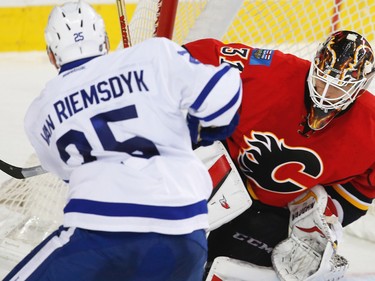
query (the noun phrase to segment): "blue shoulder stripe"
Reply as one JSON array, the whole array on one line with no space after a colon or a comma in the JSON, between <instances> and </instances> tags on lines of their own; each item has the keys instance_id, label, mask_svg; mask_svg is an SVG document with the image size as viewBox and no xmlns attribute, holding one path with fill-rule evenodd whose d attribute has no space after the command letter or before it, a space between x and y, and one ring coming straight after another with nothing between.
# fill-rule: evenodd
<instances>
[{"instance_id":1,"label":"blue shoulder stripe","mask_svg":"<svg viewBox=\"0 0 375 281\"><path fill-rule=\"evenodd\" d=\"M207 122L212 120L223 114L225 112L234 106L238 100L240 96L241 88L241 84L237 92L234 97L230 100L228 104L227 104L223 107L217 111L205 117L199 118L199 119Z\"/></svg>"},{"instance_id":2,"label":"blue shoulder stripe","mask_svg":"<svg viewBox=\"0 0 375 281\"><path fill-rule=\"evenodd\" d=\"M213 75L213 76L208 82L201 92L198 97L191 106L192 109L197 110L198 110L211 91L217 83L221 78L226 73L230 70L231 66L227 65L226 66Z\"/></svg>"},{"instance_id":3,"label":"blue shoulder stripe","mask_svg":"<svg viewBox=\"0 0 375 281\"><path fill-rule=\"evenodd\" d=\"M115 217L137 217L152 218L168 220L178 220L190 218L199 215L208 213L207 205L207 201L203 200L193 204L184 206L157 206L128 203L102 202L83 199L71 199L64 209L65 213L73 212Z\"/></svg>"}]
</instances>

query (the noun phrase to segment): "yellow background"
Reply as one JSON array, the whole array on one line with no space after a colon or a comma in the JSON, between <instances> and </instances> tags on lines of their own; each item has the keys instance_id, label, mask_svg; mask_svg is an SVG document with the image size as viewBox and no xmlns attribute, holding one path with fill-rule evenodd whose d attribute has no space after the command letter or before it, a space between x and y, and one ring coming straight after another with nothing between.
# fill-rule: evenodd
<instances>
[{"instance_id":1,"label":"yellow background","mask_svg":"<svg viewBox=\"0 0 375 281\"><path fill-rule=\"evenodd\" d=\"M45 49L44 30L48 20L48 16L53 7L54 6L30 6L26 7L0 7L0 52L17 51L37 51ZM116 4L104 4L96 5L92 5L103 18L105 22L112 50L116 49L120 41L121 37L118 15ZM127 4L126 9L128 21L135 10L136 4Z\"/></svg>"},{"instance_id":2,"label":"yellow background","mask_svg":"<svg viewBox=\"0 0 375 281\"><path fill-rule=\"evenodd\" d=\"M291 44L302 43L320 42L325 39L332 30L331 22L334 9L334 1L322 0L276 0L269 1L259 0L243 1L246 8L241 10L233 22L224 41L240 41L251 45L283 43L287 42ZM44 30L50 12L53 6L38 6L12 7L0 7L0 52L13 51L39 51L45 49L44 36ZM375 13L375 0L349 0L341 2L340 11L340 23L336 28L354 30L363 35L373 44L375 39L375 27L373 17ZM115 3L92 4L95 9L102 15L106 24L112 50L116 49L121 39L117 8ZM126 4L126 10L129 22L135 10L137 0ZM182 28L189 28L188 22L176 23L177 27L182 24ZM182 42L184 38L174 40L178 42Z\"/></svg>"}]
</instances>

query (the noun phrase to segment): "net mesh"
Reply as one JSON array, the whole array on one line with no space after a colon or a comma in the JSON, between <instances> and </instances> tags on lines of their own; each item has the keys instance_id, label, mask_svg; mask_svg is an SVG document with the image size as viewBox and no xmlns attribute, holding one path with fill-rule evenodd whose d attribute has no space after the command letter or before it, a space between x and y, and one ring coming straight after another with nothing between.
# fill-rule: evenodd
<instances>
[{"instance_id":1,"label":"net mesh","mask_svg":"<svg viewBox=\"0 0 375 281\"><path fill-rule=\"evenodd\" d=\"M148 38L153 37L156 29L157 17L160 10L161 0L149 0L147 1L139 1L133 15L132 19L129 24L129 27L131 39L133 45L143 41Z\"/></svg>"},{"instance_id":2,"label":"net mesh","mask_svg":"<svg viewBox=\"0 0 375 281\"><path fill-rule=\"evenodd\" d=\"M160 11L160 6L165 0L143 0L139 1L129 24L131 39L134 44L144 41L145 39L153 37L156 29L157 16ZM175 26L174 24L173 40L181 45L189 32L189 31L205 7L208 0L180 0L177 7Z\"/></svg>"},{"instance_id":3,"label":"net mesh","mask_svg":"<svg viewBox=\"0 0 375 281\"><path fill-rule=\"evenodd\" d=\"M43 175L29 178L22 180L14 179L10 179L1 184L0 191L0 269L11 268L24 256L60 225L62 224L63 212L68 190L68 186L52 174L45 174ZM25 166L33 166L38 164L38 158L33 154L28 160Z\"/></svg>"},{"instance_id":4,"label":"net mesh","mask_svg":"<svg viewBox=\"0 0 375 281\"><path fill-rule=\"evenodd\" d=\"M375 24L371 19L371 15L375 13L375 2L371 0L338 0L334 1L320 0L311 1L303 0L275 0L273 1L244 1L242 7L234 19L223 40L233 42L237 41L261 48L268 48L277 49L300 56L306 59L310 59L317 46L317 42L322 42L331 32L341 29L353 30L365 36L370 43L374 46Z\"/></svg>"}]
</instances>

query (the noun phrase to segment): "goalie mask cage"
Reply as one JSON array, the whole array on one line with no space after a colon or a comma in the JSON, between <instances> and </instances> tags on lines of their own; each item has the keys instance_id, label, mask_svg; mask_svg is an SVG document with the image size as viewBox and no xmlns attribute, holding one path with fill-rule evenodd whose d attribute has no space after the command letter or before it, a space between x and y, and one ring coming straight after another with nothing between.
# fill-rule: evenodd
<instances>
[{"instance_id":1,"label":"goalie mask cage","mask_svg":"<svg viewBox=\"0 0 375 281\"><path fill-rule=\"evenodd\" d=\"M131 42L135 44L153 36L170 37L179 44L202 38L210 37L229 42L240 42L259 48L276 49L308 59L312 58L317 47L331 32L341 29L353 30L365 36L370 43L375 47L375 28L372 17L375 13L375 0L369 0L223 0L139 0L129 26ZM4 275L26 254L62 222L62 215L68 189L67 185L50 174L21 180L11 179L3 183L0 189L0 276ZM374 207L371 207L367 215L347 228L349 231L360 237L374 241L375 217ZM38 165L38 161L33 155L24 166Z\"/></svg>"}]
</instances>

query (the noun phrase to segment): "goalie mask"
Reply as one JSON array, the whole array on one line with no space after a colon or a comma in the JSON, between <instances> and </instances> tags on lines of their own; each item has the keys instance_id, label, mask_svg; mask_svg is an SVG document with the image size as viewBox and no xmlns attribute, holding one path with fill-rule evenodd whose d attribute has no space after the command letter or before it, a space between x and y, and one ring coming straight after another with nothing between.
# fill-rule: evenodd
<instances>
[{"instance_id":1,"label":"goalie mask","mask_svg":"<svg viewBox=\"0 0 375 281\"><path fill-rule=\"evenodd\" d=\"M374 71L374 54L370 45L364 37L357 33L350 31L340 31L332 34L320 47L317 52L311 65L308 80L308 84L310 96L312 103L308 117L308 124L311 129L315 130L319 130L323 128L341 111L347 109L366 88L370 79L373 75Z\"/></svg>"},{"instance_id":2,"label":"goalie mask","mask_svg":"<svg viewBox=\"0 0 375 281\"><path fill-rule=\"evenodd\" d=\"M103 19L95 11L90 5L82 1L77 2L68 2L61 6L55 7L49 15L48 22L45 32L45 38L47 45L47 51L51 59L50 53L52 53L57 67L76 60L106 54L108 51L108 40Z\"/></svg>"}]
</instances>

